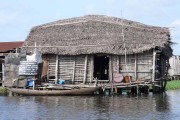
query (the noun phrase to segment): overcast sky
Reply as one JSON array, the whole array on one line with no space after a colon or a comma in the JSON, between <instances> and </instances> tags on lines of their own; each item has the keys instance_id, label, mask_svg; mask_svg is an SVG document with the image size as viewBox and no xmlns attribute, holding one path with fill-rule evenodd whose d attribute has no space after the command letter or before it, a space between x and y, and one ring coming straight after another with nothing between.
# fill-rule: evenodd
<instances>
[{"instance_id":1,"label":"overcast sky","mask_svg":"<svg viewBox=\"0 0 180 120\"><path fill-rule=\"evenodd\" d=\"M74 17L81 16L89 14L99 14L111 16L120 17L131 20L140 22L146 24L159 26L166 27L170 27L171 37L173 42L178 44L173 45L174 55L180 55L180 0L0 0L0 41L24 41L29 33L31 28L34 26L49 22L55 21L61 19L69 18ZM122 15L121 13L122 10Z\"/></svg>"}]
</instances>

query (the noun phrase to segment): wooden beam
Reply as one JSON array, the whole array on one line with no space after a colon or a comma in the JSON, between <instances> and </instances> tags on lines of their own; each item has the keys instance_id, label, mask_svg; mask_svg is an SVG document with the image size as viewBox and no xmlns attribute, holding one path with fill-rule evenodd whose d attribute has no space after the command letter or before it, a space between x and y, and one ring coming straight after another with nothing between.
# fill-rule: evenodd
<instances>
[{"instance_id":1,"label":"wooden beam","mask_svg":"<svg viewBox=\"0 0 180 120\"><path fill-rule=\"evenodd\" d=\"M95 56L91 55L91 61L90 72L91 78L90 79L90 83L92 83L93 79L94 75L93 77L94 69L94 57Z\"/></svg>"},{"instance_id":2,"label":"wooden beam","mask_svg":"<svg viewBox=\"0 0 180 120\"><path fill-rule=\"evenodd\" d=\"M155 80L155 76L156 66L156 52L157 51L153 50L153 63L152 76L152 82L156 81Z\"/></svg>"},{"instance_id":3,"label":"wooden beam","mask_svg":"<svg viewBox=\"0 0 180 120\"><path fill-rule=\"evenodd\" d=\"M135 74L134 72L135 76L135 80L137 81L137 54L135 54L135 72L134 70Z\"/></svg>"},{"instance_id":4,"label":"wooden beam","mask_svg":"<svg viewBox=\"0 0 180 120\"><path fill-rule=\"evenodd\" d=\"M117 67L117 73L121 72L119 70L120 65L119 67L120 63L119 60L119 56L117 54L117 64L116 69Z\"/></svg>"},{"instance_id":5,"label":"wooden beam","mask_svg":"<svg viewBox=\"0 0 180 120\"><path fill-rule=\"evenodd\" d=\"M112 62L112 56L109 56L109 79L111 83L113 79L112 73L113 75Z\"/></svg>"},{"instance_id":6,"label":"wooden beam","mask_svg":"<svg viewBox=\"0 0 180 120\"><path fill-rule=\"evenodd\" d=\"M85 84L86 83L87 71L87 65L88 55L86 55L85 60L84 72L84 76L83 83Z\"/></svg>"}]
</instances>

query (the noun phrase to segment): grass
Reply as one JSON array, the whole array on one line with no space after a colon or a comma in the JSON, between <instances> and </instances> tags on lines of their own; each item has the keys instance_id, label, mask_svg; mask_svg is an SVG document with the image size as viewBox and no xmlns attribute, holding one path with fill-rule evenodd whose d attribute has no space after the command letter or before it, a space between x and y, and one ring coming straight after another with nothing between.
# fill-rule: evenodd
<instances>
[{"instance_id":1,"label":"grass","mask_svg":"<svg viewBox=\"0 0 180 120\"><path fill-rule=\"evenodd\" d=\"M6 88L2 87L0 87L0 94L6 94L7 91Z\"/></svg>"},{"instance_id":2,"label":"grass","mask_svg":"<svg viewBox=\"0 0 180 120\"><path fill-rule=\"evenodd\" d=\"M166 86L166 90L171 90L180 89L180 80L171 80L173 81L168 81Z\"/></svg>"}]
</instances>

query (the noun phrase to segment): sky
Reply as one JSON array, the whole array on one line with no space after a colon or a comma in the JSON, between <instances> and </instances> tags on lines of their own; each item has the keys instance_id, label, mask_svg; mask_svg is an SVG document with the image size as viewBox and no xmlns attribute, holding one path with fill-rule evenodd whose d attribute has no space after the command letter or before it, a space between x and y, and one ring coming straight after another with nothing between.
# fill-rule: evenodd
<instances>
[{"instance_id":1,"label":"sky","mask_svg":"<svg viewBox=\"0 0 180 120\"><path fill-rule=\"evenodd\" d=\"M82 16L91 14L100 15L105 15L122 18L139 22L150 25L153 25L163 27L169 27L171 35L171 40L176 44L172 45L174 55L180 55L180 0L0 0L0 42L19 41L24 41L28 35L32 27L42 24L63 19Z\"/></svg>"}]
</instances>

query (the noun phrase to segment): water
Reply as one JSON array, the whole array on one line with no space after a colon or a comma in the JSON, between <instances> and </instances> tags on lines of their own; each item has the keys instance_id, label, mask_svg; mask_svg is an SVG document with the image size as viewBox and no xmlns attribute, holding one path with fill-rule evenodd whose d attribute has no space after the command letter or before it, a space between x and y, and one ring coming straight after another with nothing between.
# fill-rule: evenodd
<instances>
[{"instance_id":1,"label":"water","mask_svg":"<svg viewBox=\"0 0 180 120\"><path fill-rule=\"evenodd\" d=\"M13 97L5 96L0 96L0 120L59 120L129 120L140 120L138 119L147 120L180 120L180 90L176 91L169 91L165 94L152 95L135 97L123 96L76 96L44 97L39 97L11 96Z\"/></svg>"}]
</instances>

